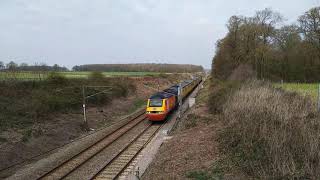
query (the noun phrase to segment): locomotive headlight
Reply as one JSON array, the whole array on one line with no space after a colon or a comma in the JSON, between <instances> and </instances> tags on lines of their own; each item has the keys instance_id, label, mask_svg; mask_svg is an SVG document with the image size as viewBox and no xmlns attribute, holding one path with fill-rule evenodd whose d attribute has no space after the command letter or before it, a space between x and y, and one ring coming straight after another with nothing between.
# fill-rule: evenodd
<instances>
[{"instance_id":1,"label":"locomotive headlight","mask_svg":"<svg viewBox=\"0 0 320 180\"><path fill-rule=\"evenodd\" d=\"M147 115L148 114L152 113L150 111L146 111Z\"/></svg>"}]
</instances>

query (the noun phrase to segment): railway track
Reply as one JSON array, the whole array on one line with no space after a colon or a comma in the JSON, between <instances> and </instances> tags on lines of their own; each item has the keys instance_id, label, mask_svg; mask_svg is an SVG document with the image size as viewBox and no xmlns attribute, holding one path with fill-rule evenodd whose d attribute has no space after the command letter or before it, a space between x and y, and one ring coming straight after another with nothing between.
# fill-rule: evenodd
<instances>
[{"instance_id":1,"label":"railway track","mask_svg":"<svg viewBox=\"0 0 320 180\"><path fill-rule=\"evenodd\" d=\"M132 120L127 123L122 125L101 139L82 151L61 163L57 166L48 172L42 175L39 179L48 179L52 180L59 179L70 179L69 175L73 173L82 166L86 166L84 165L104 150L110 146L127 133L139 126L145 122L146 118L144 114L143 114L136 117ZM124 149L126 149L135 141L139 139L143 134L148 132L148 129L153 129L150 122L147 126L143 126L142 132L140 132L138 136L125 147ZM119 155L117 154L113 159L112 161L116 159ZM122 149L121 152L125 152Z\"/></svg>"},{"instance_id":2,"label":"railway track","mask_svg":"<svg viewBox=\"0 0 320 180\"><path fill-rule=\"evenodd\" d=\"M129 144L110 161L96 174L90 179L95 180L104 180L115 179L119 178L128 166L135 158L139 153L148 143L156 133L162 126L164 124L152 124L154 125L150 125L144 130Z\"/></svg>"}]
</instances>

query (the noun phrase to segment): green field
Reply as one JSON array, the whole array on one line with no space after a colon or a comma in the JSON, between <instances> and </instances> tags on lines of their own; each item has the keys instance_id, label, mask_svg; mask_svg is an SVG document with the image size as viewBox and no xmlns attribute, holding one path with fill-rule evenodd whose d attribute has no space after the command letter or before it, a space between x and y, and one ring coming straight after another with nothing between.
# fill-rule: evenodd
<instances>
[{"instance_id":1,"label":"green field","mask_svg":"<svg viewBox=\"0 0 320 180\"><path fill-rule=\"evenodd\" d=\"M45 79L48 75L50 73L36 72L0 72L0 80L7 80L11 79L20 80L38 80ZM119 76L130 77L152 76L156 76L162 74L158 72L103 72L104 77L115 77ZM58 72L58 73L63 75L68 78L88 78L91 72Z\"/></svg>"},{"instance_id":2,"label":"green field","mask_svg":"<svg viewBox=\"0 0 320 180\"><path fill-rule=\"evenodd\" d=\"M119 76L132 77L147 76L151 76L158 75L161 73L155 72L103 72L103 75L106 77L115 77ZM60 74L62 74L68 78L87 78L90 74L92 72L60 72Z\"/></svg>"},{"instance_id":3,"label":"green field","mask_svg":"<svg viewBox=\"0 0 320 180\"><path fill-rule=\"evenodd\" d=\"M284 83L282 84L278 83L274 85L277 87L280 87L284 89L289 91L301 93L299 94L306 96L310 96L314 99L317 99L318 95L318 88L319 84L313 83Z\"/></svg>"}]
</instances>

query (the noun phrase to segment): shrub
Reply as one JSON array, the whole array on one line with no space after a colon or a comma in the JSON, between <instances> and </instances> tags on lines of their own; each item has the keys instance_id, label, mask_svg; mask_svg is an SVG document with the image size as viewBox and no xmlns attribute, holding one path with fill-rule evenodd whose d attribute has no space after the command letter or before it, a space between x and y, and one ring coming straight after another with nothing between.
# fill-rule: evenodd
<instances>
[{"instance_id":1,"label":"shrub","mask_svg":"<svg viewBox=\"0 0 320 180\"><path fill-rule=\"evenodd\" d=\"M282 179L303 178L320 179L320 123L319 118L316 113L314 105L310 99L299 95L274 88L271 85L256 81L249 82L244 85L228 99L224 107L223 114L225 116L226 128L221 133L221 138L223 147L231 156L234 161L245 170L248 174L265 179Z\"/></svg>"},{"instance_id":2,"label":"shrub","mask_svg":"<svg viewBox=\"0 0 320 180\"><path fill-rule=\"evenodd\" d=\"M96 81L102 81L106 78L105 77L102 72L95 71L95 72L90 73L89 78L88 76L89 80Z\"/></svg>"},{"instance_id":3,"label":"shrub","mask_svg":"<svg viewBox=\"0 0 320 180\"><path fill-rule=\"evenodd\" d=\"M240 83L236 81L230 81L226 82L215 79L213 79L210 87L211 91L209 99L208 104L210 111L211 112L215 113L219 113L222 112L224 103L226 102L228 97L239 87Z\"/></svg>"},{"instance_id":4,"label":"shrub","mask_svg":"<svg viewBox=\"0 0 320 180\"><path fill-rule=\"evenodd\" d=\"M197 121L201 120L200 119L200 117L195 114L191 113L193 114L188 114L186 119L185 122L184 127L187 129L193 128L193 127L197 126Z\"/></svg>"},{"instance_id":5,"label":"shrub","mask_svg":"<svg viewBox=\"0 0 320 180\"><path fill-rule=\"evenodd\" d=\"M160 73L159 76L159 77L164 78L168 78L168 75L164 73Z\"/></svg>"},{"instance_id":6,"label":"shrub","mask_svg":"<svg viewBox=\"0 0 320 180\"><path fill-rule=\"evenodd\" d=\"M115 95L117 97L126 97L128 95L129 91L134 92L136 91L136 87L132 82L131 84L130 78L122 77L118 78L115 78L112 83L113 85L113 95Z\"/></svg>"},{"instance_id":7,"label":"shrub","mask_svg":"<svg viewBox=\"0 0 320 180\"><path fill-rule=\"evenodd\" d=\"M187 178L199 180L219 180L223 179L223 176L226 170L226 163L221 161L223 160L221 159L220 159L214 163L209 169L199 170L188 172L186 175Z\"/></svg>"},{"instance_id":8,"label":"shrub","mask_svg":"<svg viewBox=\"0 0 320 180\"><path fill-rule=\"evenodd\" d=\"M56 72L50 72L48 76L47 81L50 83L48 84L57 85L64 85L68 83L68 79L64 76Z\"/></svg>"},{"instance_id":9,"label":"shrub","mask_svg":"<svg viewBox=\"0 0 320 180\"><path fill-rule=\"evenodd\" d=\"M22 140L23 142L27 142L32 136L32 130L30 129L26 130L25 130L23 134Z\"/></svg>"}]
</instances>

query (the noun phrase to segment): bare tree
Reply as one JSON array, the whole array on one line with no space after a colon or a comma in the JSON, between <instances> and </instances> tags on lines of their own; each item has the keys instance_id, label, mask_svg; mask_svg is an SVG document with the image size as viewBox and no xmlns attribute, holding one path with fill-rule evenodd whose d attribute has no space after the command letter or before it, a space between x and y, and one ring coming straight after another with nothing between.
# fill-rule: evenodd
<instances>
[{"instance_id":1,"label":"bare tree","mask_svg":"<svg viewBox=\"0 0 320 180\"><path fill-rule=\"evenodd\" d=\"M268 38L270 36L273 34L275 26L279 23L283 21L283 18L280 13L274 11L268 8L265 9L260 11L257 11L255 16L254 18L259 26L259 29L262 36L263 42L263 44L267 44Z\"/></svg>"},{"instance_id":2,"label":"bare tree","mask_svg":"<svg viewBox=\"0 0 320 180\"><path fill-rule=\"evenodd\" d=\"M58 64L54 64L53 67L53 71L59 71L60 67Z\"/></svg>"},{"instance_id":3,"label":"bare tree","mask_svg":"<svg viewBox=\"0 0 320 180\"><path fill-rule=\"evenodd\" d=\"M17 70L15 69L19 66L13 61L11 61L6 65L7 69L12 70Z\"/></svg>"},{"instance_id":4,"label":"bare tree","mask_svg":"<svg viewBox=\"0 0 320 180\"><path fill-rule=\"evenodd\" d=\"M315 7L306 12L305 14L299 17L298 22L299 20L301 30L307 40L308 41L314 45L317 49L319 58L320 58L320 7Z\"/></svg>"},{"instance_id":5,"label":"bare tree","mask_svg":"<svg viewBox=\"0 0 320 180\"><path fill-rule=\"evenodd\" d=\"M0 70L4 69L5 67L4 62L0 61Z\"/></svg>"}]
</instances>

